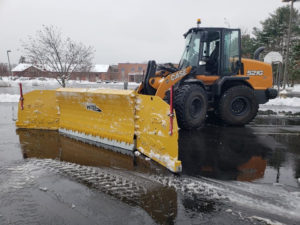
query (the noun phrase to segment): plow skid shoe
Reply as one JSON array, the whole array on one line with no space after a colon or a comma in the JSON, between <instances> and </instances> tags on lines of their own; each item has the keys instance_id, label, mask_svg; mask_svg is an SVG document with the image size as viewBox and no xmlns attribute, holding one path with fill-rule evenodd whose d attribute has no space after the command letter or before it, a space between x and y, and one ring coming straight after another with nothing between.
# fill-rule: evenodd
<instances>
[{"instance_id":1,"label":"plow skid shoe","mask_svg":"<svg viewBox=\"0 0 300 225\"><path fill-rule=\"evenodd\" d=\"M30 128L52 130L59 130L59 132L76 137L80 140L88 140L94 142L100 143L105 147L129 150L131 152L137 149L145 155L174 172L181 172L181 163L178 159L178 138L176 117L173 118L173 135L169 134L170 125L169 108L170 106L159 97L143 95L138 94L133 90L92 89L76 88L62 88L57 90L45 91L33 91L24 95L23 110L19 102L18 120L15 124L21 128Z\"/></svg>"}]
</instances>

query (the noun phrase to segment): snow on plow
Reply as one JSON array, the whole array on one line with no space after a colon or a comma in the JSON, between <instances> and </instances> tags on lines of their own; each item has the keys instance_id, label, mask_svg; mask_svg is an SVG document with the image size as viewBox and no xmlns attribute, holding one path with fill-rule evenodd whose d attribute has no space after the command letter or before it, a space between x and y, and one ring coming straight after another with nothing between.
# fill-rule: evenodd
<instances>
[{"instance_id":1,"label":"snow on plow","mask_svg":"<svg viewBox=\"0 0 300 225\"><path fill-rule=\"evenodd\" d=\"M62 133L82 139L100 143L105 147L123 149L130 151L138 150L145 155L164 166L173 172L181 172L181 163L178 159L178 138L176 116L173 121L173 132L171 136L169 132L170 124L169 105L159 97L139 94L132 90L87 89L73 88L62 88L57 90L37 91L33 91L24 95L24 101L20 100L19 104L18 119L16 123L17 127L21 128L36 129L57 130Z\"/></svg>"}]
</instances>

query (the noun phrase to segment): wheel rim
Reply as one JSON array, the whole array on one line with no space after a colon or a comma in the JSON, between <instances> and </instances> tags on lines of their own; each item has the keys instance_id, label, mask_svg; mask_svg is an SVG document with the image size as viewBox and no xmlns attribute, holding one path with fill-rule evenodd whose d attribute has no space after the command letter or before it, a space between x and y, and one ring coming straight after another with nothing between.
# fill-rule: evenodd
<instances>
[{"instance_id":1,"label":"wheel rim","mask_svg":"<svg viewBox=\"0 0 300 225\"><path fill-rule=\"evenodd\" d=\"M193 98L191 105L190 103L189 109L191 117L196 118L198 118L200 116L201 112L202 104L200 99L199 98L195 98L194 100Z\"/></svg>"},{"instance_id":2,"label":"wheel rim","mask_svg":"<svg viewBox=\"0 0 300 225\"><path fill-rule=\"evenodd\" d=\"M237 116L241 116L245 114L249 111L250 107L250 103L248 99L244 97L240 96L238 96L233 99L231 103L231 110L232 114L236 115Z\"/></svg>"}]
</instances>

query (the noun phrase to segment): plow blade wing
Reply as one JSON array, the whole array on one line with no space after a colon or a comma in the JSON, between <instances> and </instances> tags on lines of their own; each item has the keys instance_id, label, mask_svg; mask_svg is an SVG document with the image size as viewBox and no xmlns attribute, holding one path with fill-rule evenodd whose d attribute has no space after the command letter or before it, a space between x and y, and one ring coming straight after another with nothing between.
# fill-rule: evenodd
<instances>
[{"instance_id":1,"label":"plow blade wing","mask_svg":"<svg viewBox=\"0 0 300 225\"><path fill-rule=\"evenodd\" d=\"M170 106L159 97L142 95L138 94L133 90L92 89L76 88L62 88L57 90L47 91L33 91L24 95L24 106L23 111L19 102L18 120L16 125L21 128L29 128L55 130L84 141L87 140L99 143L104 147L120 150L124 149L132 152L137 149L145 155L174 172L181 172L181 163L178 159L178 138L176 116L173 120L173 134L169 135L170 124L169 109Z\"/></svg>"},{"instance_id":2,"label":"plow blade wing","mask_svg":"<svg viewBox=\"0 0 300 225\"><path fill-rule=\"evenodd\" d=\"M159 97L155 96L143 95L137 95L136 118L136 125L137 147L138 150L160 164L164 166L173 172L181 172L181 161L178 160L178 129L176 117L173 118L173 134L171 135L169 134L170 124L170 119L169 115L170 111L170 106Z\"/></svg>"},{"instance_id":3,"label":"plow blade wing","mask_svg":"<svg viewBox=\"0 0 300 225\"><path fill-rule=\"evenodd\" d=\"M16 123L17 126L21 128L42 129L53 130L57 130L59 126L59 108L56 99L56 90L45 90L41 91L39 90L35 90L24 95L24 105L22 111L21 102L19 102L18 111L18 120Z\"/></svg>"}]
</instances>

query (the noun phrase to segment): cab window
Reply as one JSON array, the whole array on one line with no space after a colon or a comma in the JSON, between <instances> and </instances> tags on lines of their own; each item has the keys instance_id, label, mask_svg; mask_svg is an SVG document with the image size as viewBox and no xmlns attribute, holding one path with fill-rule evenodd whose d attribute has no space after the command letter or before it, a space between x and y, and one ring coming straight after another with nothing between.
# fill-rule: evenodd
<instances>
[{"instance_id":1,"label":"cab window","mask_svg":"<svg viewBox=\"0 0 300 225\"><path fill-rule=\"evenodd\" d=\"M232 30L230 31L225 31L224 36L224 49L223 62L223 66L222 71L224 75L233 75L238 73L238 62L240 59L239 39L239 32L236 30Z\"/></svg>"}]
</instances>

